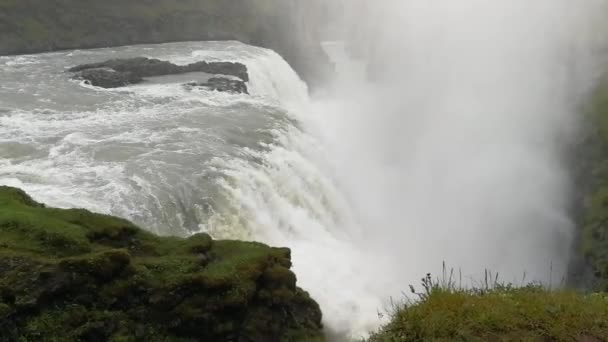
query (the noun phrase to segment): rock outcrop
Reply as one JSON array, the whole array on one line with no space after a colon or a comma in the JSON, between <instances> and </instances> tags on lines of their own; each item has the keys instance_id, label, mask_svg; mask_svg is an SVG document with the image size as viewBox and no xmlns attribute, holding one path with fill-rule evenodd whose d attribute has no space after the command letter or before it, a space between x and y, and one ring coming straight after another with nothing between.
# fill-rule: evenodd
<instances>
[{"instance_id":1,"label":"rock outcrop","mask_svg":"<svg viewBox=\"0 0 608 342\"><path fill-rule=\"evenodd\" d=\"M249 94L248 91L247 86L244 81L231 79L220 77L214 77L202 83L196 82L186 83L188 84L183 85L188 89L200 88L212 91L226 92L230 93L241 94Z\"/></svg>"},{"instance_id":2,"label":"rock outcrop","mask_svg":"<svg viewBox=\"0 0 608 342\"><path fill-rule=\"evenodd\" d=\"M130 84L135 84L143 81L143 78L130 72L118 72L112 69L98 68L90 69L84 70L78 74L77 78L81 79L94 86L105 88L114 88L126 86Z\"/></svg>"},{"instance_id":3,"label":"rock outcrop","mask_svg":"<svg viewBox=\"0 0 608 342\"><path fill-rule=\"evenodd\" d=\"M257 243L212 240L207 234L198 234L186 239L155 236L142 230L125 220L77 209L67 210L47 208L16 188L0 187L0 341L271 341L322 341L320 308L307 293L296 286L296 277L290 270L290 250L285 248L273 248Z\"/></svg>"},{"instance_id":4,"label":"rock outcrop","mask_svg":"<svg viewBox=\"0 0 608 342\"><path fill-rule=\"evenodd\" d=\"M162 76L195 72L233 76L241 79L242 86L249 78L247 68L244 64L231 62L208 62L202 61L186 65L177 65L167 61L142 57L119 59L114 59L98 63L86 64L73 67L68 71L76 73L75 78L82 79L95 86L106 88L113 88L138 83L143 81L145 77ZM221 86L216 79L215 82L220 89Z\"/></svg>"}]
</instances>

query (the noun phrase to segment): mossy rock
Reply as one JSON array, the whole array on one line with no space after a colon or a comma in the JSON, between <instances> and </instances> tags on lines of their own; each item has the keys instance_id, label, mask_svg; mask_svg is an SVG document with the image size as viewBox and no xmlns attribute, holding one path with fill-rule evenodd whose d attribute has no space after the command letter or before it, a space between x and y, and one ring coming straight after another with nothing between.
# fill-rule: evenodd
<instances>
[{"instance_id":1,"label":"mossy rock","mask_svg":"<svg viewBox=\"0 0 608 342\"><path fill-rule=\"evenodd\" d=\"M274 248L258 243L235 241L214 241L208 234L196 234L189 238L159 237L140 229L128 221L79 209L64 210L44 207L19 189L0 186L0 341L296 341L323 340L320 308L306 292L296 286L296 277L289 269L291 265L289 249Z\"/></svg>"}]
</instances>

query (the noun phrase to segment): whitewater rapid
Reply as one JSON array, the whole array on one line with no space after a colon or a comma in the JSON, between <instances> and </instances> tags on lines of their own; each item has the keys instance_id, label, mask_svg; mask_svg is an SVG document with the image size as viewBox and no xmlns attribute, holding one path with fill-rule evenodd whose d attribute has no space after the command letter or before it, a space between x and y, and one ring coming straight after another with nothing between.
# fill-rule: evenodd
<instances>
[{"instance_id":1,"label":"whitewater rapid","mask_svg":"<svg viewBox=\"0 0 608 342\"><path fill-rule=\"evenodd\" d=\"M382 309L382 273L374 280L373 270L360 268L374 258L352 241L361 238L362 228L332 168L331 156L313 131L319 117L312 115L315 105L309 97L306 85L280 56L272 51L233 42L193 42L64 52L0 58L0 184L21 187L37 200L56 207L82 207L98 212L125 217L158 234L183 236L204 230L217 238L255 240L292 249L294 266L300 286L308 290L322 306L327 328L354 336L361 336L377 325L377 312ZM168 76L138 85L109 90L92 87L71 79L65 70L71 66L113 58L146 56L183 64L204 60L237 61L247 65L250 75L249 90L252 96L204 91L187 91L180 84L197 79L195 75Z\"/></svg>"},{"instance_id":2,"label":"whitewater rapid","mask_svg":"<svg viewBox=\"0 0 608 342\"><path fill-rule=\"evenodd\" d=\"M309 291L322 307L326 327L333 334L356 340L381 325L383 314L427 273L440 274L443 261L460 270L467 284L482 279L485 268L500 273L505 281L520 284L525 273L528 281L558 279L565 273L574 227L568 215L569 176L559 151L571 138L577 121L571 118L577 104L554 101L569 93L562 65L532 73L526 88L483 78L489 74L510 82L509 73L477 73L479 78L461 77L459 65L451 65L440 56L428 67L426 57L437 48L411 37L421 48L409 50L412 63L399 86L371 83L363 62L350 57L343 43L324 44L339 70L335 83L311 95L292 67L275 52L234 42L190 42L62 52L0 58L0 184L23 188L37 200L58 207L79 207L124 217L157 234L182 236L203 231L217 238L253 240L290 248L299 286ZM251 80L248 84L251 95L185 90L183 83L196 80L197 75L169 76L118 89L104 90L73 81L65 71L71 66L114 58L148 56L183 65L201 60L242 62L247 65ZM545 73L558 75L545 84ZM413 27L425 34L426 23Z\"/></svg>"}]
</instances>

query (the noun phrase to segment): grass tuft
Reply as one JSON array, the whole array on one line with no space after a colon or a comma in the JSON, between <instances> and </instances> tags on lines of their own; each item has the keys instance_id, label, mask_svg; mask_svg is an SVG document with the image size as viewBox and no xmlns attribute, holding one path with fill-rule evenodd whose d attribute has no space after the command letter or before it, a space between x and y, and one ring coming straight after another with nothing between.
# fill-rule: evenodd
<instances>
[{"instance_id":1,"label":"grass tuft","mask_svg":"<svg viewBox=\"0 0 608 342\"><path fill-rule=\"evenodd\" d=\"M415 296L393 306L389 323L369 337L368 342L467 341L581 341L594 342L605 341L608 336L608 294L601 293L591 294L584 294L569 290L553 290L538 284L530 284L522 287L501 283L497 275L487 271L480 287L467 288L462 286L461 277L457 280L454 270L446 272L444 267L443 277L434 279L428 273L421 281L422 290L418 292L412 285L409 290Z\"/></svg>"}]
</instances>

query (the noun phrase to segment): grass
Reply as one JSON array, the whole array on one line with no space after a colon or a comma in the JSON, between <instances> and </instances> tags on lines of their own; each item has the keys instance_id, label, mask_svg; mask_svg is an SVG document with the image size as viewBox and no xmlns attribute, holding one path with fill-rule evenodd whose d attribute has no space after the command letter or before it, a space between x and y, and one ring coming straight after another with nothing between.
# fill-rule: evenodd
<instances>
[{"instance_id":1,"label":"grass","mask_svg":"<svg viewBox=\"0 0 608 342\"><path fill-rule=\"evenodd\" d=\"M608 336L608 293L583 294L568 290L553 290L534 284L522 287L500 284L497 278L487 277L483 286L476 288L465 288L458 285L452 280L452 275L435 281L428 274L422 281L423 292L418 293L411 287L412 292L417 298L395 306L390 314L390 323L371 335L367 342L468 341L565 341L594 342L605 341Z\"/></svg>"},{"instance_id":2,"label":"grass","mask_svg":"<svg viewBox=\"0 0 608 342\"><path fill-rule=\"evenodd\" d=\"M133 341L137 340L160 341L224 340L234 338L261 340L276 338L286 341L304 341L322 338L320 309L307 293L296 287L296 277L291 271L290 250L283 248L274 248L258 243L213 240L206 234L198 234L186 239L155 236L120 218L92 213L81 209L66 210L49 208L33 200L20 189L0 186L0 341L64 341L87 340Z\"/></svg>"}]
</instances>

